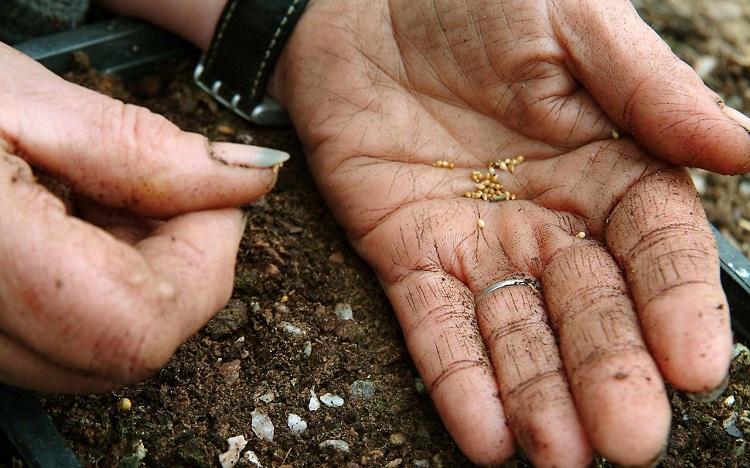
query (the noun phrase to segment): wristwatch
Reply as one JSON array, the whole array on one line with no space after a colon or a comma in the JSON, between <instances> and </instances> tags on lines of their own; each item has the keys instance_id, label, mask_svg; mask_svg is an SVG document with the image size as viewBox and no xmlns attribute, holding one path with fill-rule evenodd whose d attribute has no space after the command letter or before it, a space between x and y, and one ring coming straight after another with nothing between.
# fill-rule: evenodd
<instances>
[{"instance_id":1,"label":"wristwatch","mask_svg":"<svg viewBox=\"0 0 750 468\"><path fill-rule=\"evenodd\" d=\"M265 95L264 91L270 75L287 39L309 0L229 0L219 20L209 49L202 57L194 72L194 79L198 86L239 115L254 123L262 125L286 125L290 123L286 111L276 102Z\"/></svg>"}]
</instances>

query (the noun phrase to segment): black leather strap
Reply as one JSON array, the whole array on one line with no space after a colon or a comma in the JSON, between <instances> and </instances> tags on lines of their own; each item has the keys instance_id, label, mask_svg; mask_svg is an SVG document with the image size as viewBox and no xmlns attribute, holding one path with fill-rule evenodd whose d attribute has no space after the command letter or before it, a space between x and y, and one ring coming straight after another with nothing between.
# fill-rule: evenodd
<instances>
[{"instance_id":1,"label":"black leather strap","mask_svg":"<svg viewBox=\"0 0 750 468\"><path fill-rule=\"evenodd\" d=\"M210 48L203 56L194 73L195 82L222 103L243 117L255 123L266 125L288 125L288 116L280 105L263 94L269 77L288 37L306 5L308 0L229 0L217 25Z\"/></svg>"}]
</instances>

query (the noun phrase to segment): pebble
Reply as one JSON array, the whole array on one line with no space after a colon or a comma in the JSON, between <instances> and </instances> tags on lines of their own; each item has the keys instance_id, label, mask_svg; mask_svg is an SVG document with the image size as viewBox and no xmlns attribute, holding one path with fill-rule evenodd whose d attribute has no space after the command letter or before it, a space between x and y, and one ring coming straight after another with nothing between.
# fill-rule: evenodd
<instances>
[{"instance_id":1,"label":"pebble","mask_svg":"<svg viewBox=\"0 0 750 468\"><path fill-rule=\"evenodd\" d=\"M403 459L401 458L397 458L393 460L384 465L385 468L393 468L401 466L403 463Z\"/></svg>"},{"instance_id":2,"label":"pebble","mask_svg":"<svg viewBox=\"0 0 750 468\"><path fill-rule=\"evenodd\" d=\"M345 441L337 439L329 439L320 443L319 446L320 450L324 453L331 453L336 452L345 453L349 453L349 445Z\"/></svg>"},{"instance_id":3,"label":"pebble","mask_svg":"<svg viewBox=\"0 0 750 468\"><path fill-rule=\"evenodd\" d=\"M265 441L272 442L274 435L274 427L272 422L268 416L264 413L256 410L250 413L252 417L251 424L252 430L258 438Z\"/></svg>"},{"instance_id":4,"label":"pebble","mask_svg":"<svg viewBox=\"0 0 750 468\"><path fill-rule=\"evenodd\" d=\"M723 426L726 432L733 437L740 438L744 437L743 433L736 425L737 420L738 416L737 412L733 411L731 415L723 421Z\"/></svg>"},{"instance_id":5,"label":"pebble","mask_svg":"<svg viewBox=\"0 0 750 468\"><path fill-rule=\"evenodd\" d=\"M244 453L243 457L245 461L260 468L262 466L258 457L253 450L249 450Z\"/></svg>"},{"instance_id":6,"label":"pebble","mask_svg":"<svg viewBox=\"0 0 750 468\"><path fill-rule=\"evenodd\" d=\"M353 313L351 305L347 304L340 303L335 306L335 314L339 319L344 320L351 320L353 317Z\"/></svg>"},{"instance_id":7,"label":"pebble","mask_svg":"<svg viewBox=\"0 0 750 468\"><path fill-rule=\"evenodd\" d=\"M344 257L343 253L339 251L336 251L331 254L328 259L333 263L339 264L343 264L345 260Z\"/></svg>"},{"instance_id":8,"label":"pebble","mask_svg":"<svg viewBox=\"0 0 750 468\"><path fill-rule=\"evenodd\" d=\"M320 407L320 401L315 392L313 387L310 391L311 397L309 402L308 407L310 411L317 411Z\"/></svg>"},{"instance_id":9,"label":"pebble","mask_svg":"<svg viewBox=\"0 0 750 468\"><path fill-rule=\"evenodd\" d=\"M733 349L732 370L736 372L750 365L750 349L742 343L735 343Z\"/></svg>"},{"instance_id":10,"label":"pebble","mask_svg":"<svg viewBox=\"0 0 750 468\"><path fill-rule=\"evenodd\" d=\"M351 384L350 389L353 398L369 399L373 397L375 393L375 390L373 382L364 380L357 380Z\"/></svg>"},{"instance_id":11,"label":"pebble","mask_svg":"<svg viewBox=\"0 0 750 468\"><path fill-rule=\"evenodd\" d=\"M219 372L227 383L233 383L239 379L241 367L241 361L238 359L229 362L223 363L219 366Z\"/></svg>"},{"instance_id":12,"label":"pebble","mask_svg":"<svg viewBox=\"0 0 750 468\"><path fill-rule=\"evenodd\" d=\"M218 457L220 463L223 468L232 468L239 461L240 453L245 447L247 445L247 441L243 435L238 435L240 436L231 437L226 440L229 445L228 451L221 454Z\"/></svg>"},{"instance_id":13,"label":"pebble","mask_svg":"<svg viewBox=\"0 0 750 468\"><path fill-rule=\"evenodd\" d=\"M389 440L390 444L394 445L395 446L401 446L405 444L407 440L406 436L402 433L401 432L397 432L390 435Z\"/></svg>"},{"instance_id":14,"label":"pebble","mask_svg":"<svg viewBox=\"0 0 750 468\"><path fill-rule=\"evenodd\" d=\"M295 414L291 413L288 416L287 424L291 431L297 435L304 433L307 428L307 423L299 416Z\"/></svg>"},{"instance_id":15,"label":"pebble","mask_svg":"<svg viewBox=\"0 0 750 468\"><path fill-rule=\"evenodd\" d=\"M301 328L288 322L284 321L283 320L280 324L280 326L288 333L298 336L304 335L305 333Z\"/></svg>"},{"instance_id":16,"label":"pebble","mask_svg":"<svg viewBox=\"0 0 750 468\"><path fill-rule=\"evenodd\" d=\"M329 393L326 393L320 397L320 401L327 406L332 407L339 407L344 404L344 400L340 397L338 395L334 395Z\"/></svg>"}]
</instances>

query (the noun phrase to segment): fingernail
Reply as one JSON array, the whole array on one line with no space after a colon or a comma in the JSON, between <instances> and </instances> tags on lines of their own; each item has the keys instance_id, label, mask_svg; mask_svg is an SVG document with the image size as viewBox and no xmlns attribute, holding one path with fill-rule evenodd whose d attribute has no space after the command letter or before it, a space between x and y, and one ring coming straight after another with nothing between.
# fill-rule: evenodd
<instances>
[{"instance_id":1,"label":"fingernail","mask_svg":"<svg viewBox=\"0 0 750 468\"><path fill-rule=\"evenodd\" d=\"M685 392L685 395L691 400L701 403L708 403L714 400L720 396L724 392L728 385L729 381L729 375L727 375L720 385L714 389L708 391L691 393L692 392Z\"/></svg>"},{"instance_id":2,"label":"fingernail","mask_svg":"<svg viewBox=\"0 0 750 468\"><path fill-rule=\"evenodd\" d=\"M722 105L722 111L730 118L736 122L741 126L747 131L750 132L750 117L745 115L741 112L733 108L726 105Z\"/></svg>"},{"instance_id":3,"label":"fingernail","mask_svg":"<svg viewBox=\"0 0 750 468\"><path fill-rule=\"evenodd\" d=\"M209 142L209 156L213 159L223 164L231 166L253 168L273 168L279 166L290 158L288 153L270 148L232 143L222 142Z\"/></svg>"}]
</instances>

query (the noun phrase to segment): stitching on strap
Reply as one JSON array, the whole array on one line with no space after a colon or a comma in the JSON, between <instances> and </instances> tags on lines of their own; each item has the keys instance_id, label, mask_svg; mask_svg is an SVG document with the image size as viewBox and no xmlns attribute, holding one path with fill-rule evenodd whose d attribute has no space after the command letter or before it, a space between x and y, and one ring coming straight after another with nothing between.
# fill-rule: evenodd
<instances>
[{"instance_id":1,"label":"stitching on strap","mask_svg":"<svg viewBox=\"0 0 750 468\"><path fill-rule=\"evenodd\" d=\"M226 13L225 19L221 22L221 27L216 36L214 43L209 49L209 54L206 58L206 68L211 67L216 55L216 51L218 50L223 39L225 30L228 23L233 14L236 7L239 1L233 0L230 5Z\"/></svg>"},{"instance_id":2,"label":"stitching on strap","mask_svg":"<svg viewBox=\"0 0 750 468\"><path fill-rule=\"evenodd\" d=\"M263 60L260 65L251 89L250 96L251 100L256 97L261 80L268 64L268 60L272 51L278 42L277 40L281 33L283 28L288 22L289 18L294 12L300 0L294 0L279 24L265 52Z\"/></svg>"}]
</instances>

